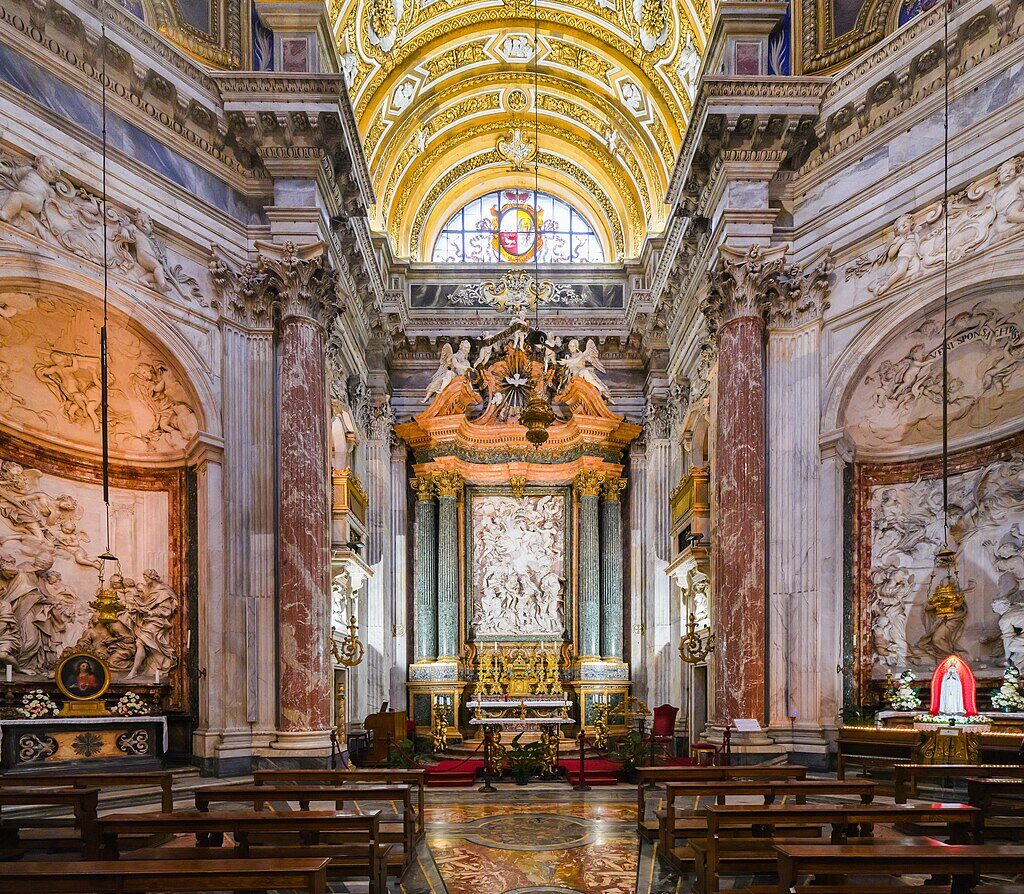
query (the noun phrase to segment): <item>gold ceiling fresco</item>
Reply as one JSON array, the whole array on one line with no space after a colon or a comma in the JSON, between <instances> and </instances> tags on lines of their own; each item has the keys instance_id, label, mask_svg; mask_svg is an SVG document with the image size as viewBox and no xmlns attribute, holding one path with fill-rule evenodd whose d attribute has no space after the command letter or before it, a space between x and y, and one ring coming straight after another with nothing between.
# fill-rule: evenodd
<instances>
[{"instance_id":1,"label":"gold ceiling fresco","mask_svg":"<svg viewBox=\"0 0 1024 894\"><path fill-rule=\"evenodd\" d=\"M338 50L365 145L378 199L372 222L375 229L388 233L398 256L429 261L435 237L452 214L468 201L495 189L534 187L534 160L539 158L541 190L559 195L590 219L610 260L637 256L646 235L663 230L666 186L690 111L692 91L711 18L711 0L539 0L536 10L538 30L535 44L533 0L336 0L332 6ZM535 67L539 58L539 103L535 104ZM533 147L535 115L539 118L539 147Z\"/></svg>"}]
</instances>

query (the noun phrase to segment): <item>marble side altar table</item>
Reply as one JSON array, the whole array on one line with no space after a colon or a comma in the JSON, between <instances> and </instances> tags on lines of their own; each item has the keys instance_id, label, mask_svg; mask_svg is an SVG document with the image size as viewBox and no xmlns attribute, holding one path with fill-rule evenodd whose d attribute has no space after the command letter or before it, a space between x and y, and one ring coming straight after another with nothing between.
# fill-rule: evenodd
<instances>
[{"instance_id":1,"label":"marble side altar table","mask_svg":"<svg viewBox=\"0 0 1024 894\"><path fill-rule=\"evenodd\" d=\"M144 715L131 717L112 716L92 717L56 717L36 719L10 719L0 721L0 768L4 773L80 771L122 769L126 771L162 769L168 744L167 717Z\"/></svg>"}]
</instances>

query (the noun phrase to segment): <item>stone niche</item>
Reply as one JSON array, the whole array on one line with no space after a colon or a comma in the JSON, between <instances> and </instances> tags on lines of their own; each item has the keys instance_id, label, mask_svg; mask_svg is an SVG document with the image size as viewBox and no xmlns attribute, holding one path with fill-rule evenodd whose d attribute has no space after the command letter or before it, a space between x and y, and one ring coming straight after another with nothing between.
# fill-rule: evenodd
<instances>
[{"instance_id":1,"label":"stone niche","mask_svg":"<svg viewBox=\"0 0 1024 894\"><path fill-rule=\"evenodd\" d=\"M848 395L843 414L845 432L855 446L854 590L851 622L858 644L856 677L862 705L873 702L887 673L910 668L921 681L931 674L938 661L953 651L970 662L987 692L1009 662L1024 670L1024 375L1024 301L1011 292L994 291L984 297L966 297L950 303L948 339L950 402L949 532L957 553L967 609L964 615L945 621L926 611L936 554L943 541L941 465L942 409L942 309L918 315L894 333L864 364Z\"/></svg>"},{"instance_id":2,"label":"stone niche","mask_svg":"<svg viewBox=\"0 0 1024 894\"><path fill-rule=\"evenodd\" d=\"M123 315L111 311L109 323L111 468L110 545L121 566L106 571L124 607L115 624L100 624L90 603L96 598L99 562L106 540L100 460L100 395L99 330L103 311L85 298L0 288L0 663L11 665L16 690L50 682L62 652L74 646L90 648L104 656L112 668L112 697L127 687L145 693L162 713L187 710L189 681L184 662L188 625L184 591L184 515L185 447L201 425L197 399L163 349Z\"/></svg>"}]
</instances>

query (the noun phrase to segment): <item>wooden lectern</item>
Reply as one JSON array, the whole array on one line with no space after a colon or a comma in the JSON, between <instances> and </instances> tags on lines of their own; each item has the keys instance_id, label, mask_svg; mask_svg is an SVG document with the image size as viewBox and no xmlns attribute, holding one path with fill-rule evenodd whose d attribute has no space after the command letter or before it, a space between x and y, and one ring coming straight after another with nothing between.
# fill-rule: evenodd
<instances>
[{"instance_id":1,"label":"wooden lectern","mask_svg":"<svg viewBox=\"0 0 1024 894\"><path fill-rule=\"evenodd\" d=\"M387 760L390 747L407 738L407 715L405 711L386 711L369 715L364 719L364 727L367 732L372 734L372 745L369 760L372 765L383 765Z\"/></svg>"}]
</instances>

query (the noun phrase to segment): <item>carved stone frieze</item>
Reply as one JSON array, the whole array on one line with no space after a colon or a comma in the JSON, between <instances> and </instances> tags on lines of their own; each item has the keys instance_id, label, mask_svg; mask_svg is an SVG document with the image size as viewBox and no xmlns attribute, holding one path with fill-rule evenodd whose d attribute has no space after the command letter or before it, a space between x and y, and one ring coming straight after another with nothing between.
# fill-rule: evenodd
<instances>
[{"instance_id":1,"label":"carved stone frieze","mask_svg":"<svg viewBox=\"0 0 1024 894\"><path fill-rule=\"evenodd\" d=\"M31 160L14 158L0 150L0 222L91 263L103 265L104 257L104 207L101 197L84 186L73 184L51 157L40 155ZM106 208L107 258L110 267L130 280L165 295L173 294L182 300L208 307L216 304L207 299L197 280L183 271L182 265L173 263L163 242L155 233L152 219L141 209L122 209L108 201Z\"/></svg>"},{"instance_id":2,"label":"carved stone frieze","mask_svg":"<svg viewBox=\"0 0 1024 894\"><path fill-rule=\"evenodd\" d=\"M949 234L948 259L951 264L971 258L997 244L1020 236L1024 231L1024 154L1006 160L994 171L976 180L965 189L949 197ZM866 288L878 297L928 275L942 272L946 254L943 204L941 200L914 212L900 216L885 237L885 244L881 249L858 257L845 268L845 280L876 274Z\"/></svg>"}]
</instances>

